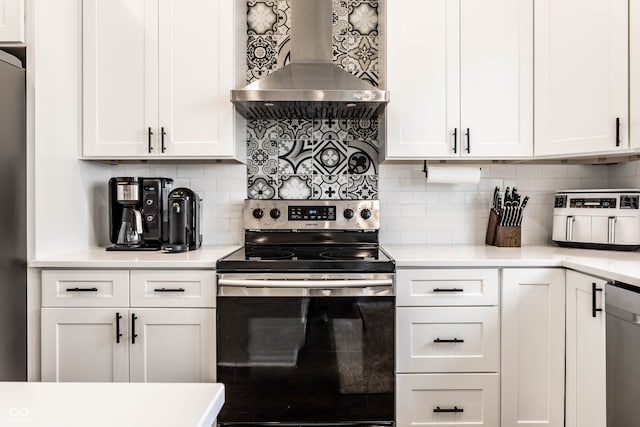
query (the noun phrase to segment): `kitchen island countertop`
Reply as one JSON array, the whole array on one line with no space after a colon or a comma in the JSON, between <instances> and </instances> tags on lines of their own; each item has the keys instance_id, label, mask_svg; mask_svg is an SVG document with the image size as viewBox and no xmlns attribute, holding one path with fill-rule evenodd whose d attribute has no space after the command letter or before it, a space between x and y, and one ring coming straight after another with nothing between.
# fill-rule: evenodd
<instances>
[{"instance_id":1,"label":"kitchen island countertop","mask_svg":"<svg viewBox=\"0 0 640 427\"><path fill-rule=\"evenodd\" d=\"M217 383L84 383L22 382L0 382L0 424L4 427L22 426L45 427L110 427L114 426L125 427L151 426L156 427L211 427L224 402L224 385Z\"/></svg>"}]
</instances>

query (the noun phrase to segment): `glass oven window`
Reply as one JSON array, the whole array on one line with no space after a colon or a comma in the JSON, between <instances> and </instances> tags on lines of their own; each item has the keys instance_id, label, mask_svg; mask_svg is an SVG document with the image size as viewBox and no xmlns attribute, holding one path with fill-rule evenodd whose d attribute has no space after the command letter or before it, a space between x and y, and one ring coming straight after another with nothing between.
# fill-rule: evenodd
<instances>
[{"instance_id":1,"label":"glass oven window","mask_svg":"<svg viewBox=\"0 0 640 427\"><path fill-rule=\"evenodd\" d=\"M304 422L392 422L394 418L394 297L318 297L310 298L288 297L279 298L219 297L217 311L217 381L224 383L226 390L226 402L218 419L220 423Z\"/></svg>"}]
</instances>

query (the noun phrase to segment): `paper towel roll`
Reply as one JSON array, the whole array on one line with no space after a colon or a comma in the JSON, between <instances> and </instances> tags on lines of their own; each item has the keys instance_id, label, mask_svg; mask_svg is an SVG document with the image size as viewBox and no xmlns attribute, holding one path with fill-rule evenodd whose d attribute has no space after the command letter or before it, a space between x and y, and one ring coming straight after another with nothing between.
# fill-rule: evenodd
<instances>
[{"instance_id":1,"label":"paper towel roll","mask_svg":"<svg viewBox=\"0 0 640 427\"><path fill-rule=\"evenodd\" d=\"M481 171L480 167L441 165L427 165L426 170L426 179L427 183L461 184L478 184L481 176Z\"/></svg>"}]
</instances>

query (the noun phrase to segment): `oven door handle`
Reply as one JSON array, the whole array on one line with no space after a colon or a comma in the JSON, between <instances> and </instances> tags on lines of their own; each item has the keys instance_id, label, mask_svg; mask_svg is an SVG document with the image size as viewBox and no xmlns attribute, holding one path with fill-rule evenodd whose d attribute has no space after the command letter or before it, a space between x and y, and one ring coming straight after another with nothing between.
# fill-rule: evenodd
<instances>
[{"instance_id":1,"label":"oven door handle","mask_svg":"<svg viewBox=\"0 0 640 427\"><path fill-rule=\"evenodd\" d=\"M271 287L276 288L301 288L312 289L317 288L321 289L336 288L359 288L385 286L393 286L393 279L371 279L317 280L283 280L261 279L228 279L222 278L218 280L218 285L222 286L267 288Z\"/></svg>"}]
</instances>

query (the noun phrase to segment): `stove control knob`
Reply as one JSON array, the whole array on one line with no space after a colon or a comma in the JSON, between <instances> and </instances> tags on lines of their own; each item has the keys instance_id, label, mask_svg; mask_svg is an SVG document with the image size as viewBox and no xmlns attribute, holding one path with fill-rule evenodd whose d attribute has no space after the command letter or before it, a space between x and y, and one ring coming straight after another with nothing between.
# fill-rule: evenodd
<instances>
[{"instance_id":1,"label":"stove control knob","mask_svg":"<svg viewBox=\"0 0 640 427\"><path fill-rule=\"evenodd\" d=\"M350 219L354 217L354 212L352 209L348 208L343 210L343 215L346 219Z\"/></svg>"},{"instance_id":2,"label":"stove control knob","mask_svg":"<svg viewBox=\"0 0 640 427\"><path fill-rule=\"evenodd\" d=\"M281 212L278 208L274 208L270 210L270 217L273 219L277 219L281 216Z\"/></svg>"},{"instance_id":3,"label":"stove control knob","mask_svg":"<svg viewBox=\"0 0 640 427\"><path fill-rule=\"evenodd\" d=\"M364 219L366 220L372 217L370 216L372 215L370 210L365 208L360 211L360 216Z\"/></svg>"},{"instance_id":4,"label":"stove control knob","mask_svg":"<svg viewBox=\"0 0 640 427\"><path fill-rule=\"evenodd\" d=\"M253 217L257 219L261 219L263 217L264 213L263 209L259 208L255 208L252 212Z\"/></svg>"}]
</instances>

